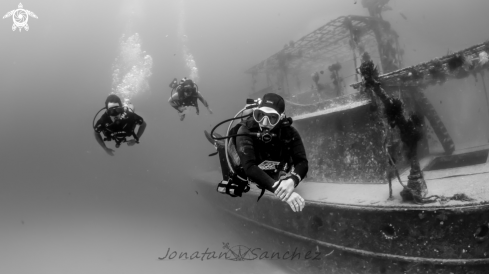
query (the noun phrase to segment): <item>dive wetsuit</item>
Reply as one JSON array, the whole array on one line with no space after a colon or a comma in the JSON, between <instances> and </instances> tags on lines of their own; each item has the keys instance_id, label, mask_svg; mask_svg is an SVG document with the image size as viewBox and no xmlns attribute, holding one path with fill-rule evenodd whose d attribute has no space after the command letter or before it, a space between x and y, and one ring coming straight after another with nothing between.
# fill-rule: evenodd
<instances>
[{"instance_id":1,"label":"dive wetsuit","mask_svg":"<svg viewBox=\"0 0 489 274\"><path fill-rule=\"evenodd\" d=\"M181 86L176 87L176 91L172 96L169 101L172 107L176 109L176 110L180 112L184 111L180 108L186 106L193 106L196 108L197 112L199 112L198 101L196 100L200 100L205 107L209 109L209 106L207 102L199 91L193 91L190 95L186 97Z\"/></svg>"},{"instance_id":2,"label":"dive wetsuit","mask_svg":"<svg viewBox=\"0 0 489 274\"><path fill-rule=\"evenodd\" d=\"M130 111L126 111L121 115L120 119L113 122L108 114L105 112L97 122L95 125L95 131L98 133L103 133L107 137L112 137L110 138L119 137L125 137L130 136L134 133L135 125L142 125L144 122L143 118L138 115Z\"/></svg>"},{"instance_id":3,"label":"dive wetsuit","mask_svg":"<svg viewBox=\"0 0 489 274\"><path fill-rule=\"evenodd\" d=\"M257 138L250 136L236 136L236 149L239 156L241 165L247 177L261 187L270 191L274 192L273 184L277 181L282 174L287 172L292 167L291 177L294 181L295 187L306 176L308 169L308 162L304 146L301 138L297 130L290 125L284 126L279 125L270 132L277 134L269 143L265 143ZM243 122L237 133L238 135L243 134L247 134L250 132L256 132L260 129L258 125L251 116L249 119ZM265 161L280 162L280 165L276 166L276 170L263 170L258 166Z\"/></svg>"}]
</instances>

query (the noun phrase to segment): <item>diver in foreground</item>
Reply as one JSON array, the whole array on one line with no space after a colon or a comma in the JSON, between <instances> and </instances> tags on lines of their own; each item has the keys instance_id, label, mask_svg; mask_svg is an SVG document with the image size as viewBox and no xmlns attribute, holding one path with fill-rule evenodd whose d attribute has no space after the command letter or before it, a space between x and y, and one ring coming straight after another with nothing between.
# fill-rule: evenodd
<instances>
[{"instance_id":1,"label":"diver in foreground","mask_svg":"<svg viewBox=\"0 0 489 274\"><path fill-rule=\"evenodd\" d=\"M199 115L199 109L197 100L200 100L208 110L211 115L213 113L209 106L207 102L199 91L197 85L192 80L185 78L182 79L178 85L176 77L169 86L172 88L171 96L168 101L171 106L176 109L180 117L180 121L184 120L185 116L184 112L188 106L192 106L196 108L196 114Z\"/></svg>"},{"instance_id":2,"label":"diver in foreground","mask_svg":"<svg viewBox=\"0 0 489 274\"><path fill-rule=\"evenodd\" d=\"M113 156L114 150L107 147L104 141L110 141L114 140L116 143L116 148L118 148L122 142L127 142L127 146L132 146L137 143L144 132L147 125L143 118L134 113L134 109L128 106L124 106L120 98L114 94L110 94L105 101L105 108L102 108L99 112L105 109L106 110L98 121L94 125L94 135L96 140L108 155ZM134 132L136 125L139 125L138 132ZM126 137L132 137L134 138L126 141ZM103 133L106 138L102 138L101 133ZM95 115L94 122L96 117Z\"/></svg>"},{"instance_id":3,"label":"diver in foreground","mask_svg":"<svg viewBox=\"0 0 489 274\"><path fill-rule=\"evenodd\" d=\"M288 203L294 212L302 211L305 205L304 199L298 194L294 190L306 175L308 170L308 162L302 140L297 130L291 126L293 119L285 117L285 103L282 97L274 93L264 94L263 99L243 109L249 111L253 108L251 114L238 117L239 113L233 118L225 121L217 125L210 134L214 140L226 140L226 149L225 156L231 172L227 180L222 180L217 189L221 193L236 197L249 191L249 181L256 183L263 190L258 199L262 196L265 190L272 192L281 200ZM224 137L214 136L213 131L221 124L230 120L242 119L246 117L228 132L228 136Z\"/></svg>"}]
</instances>

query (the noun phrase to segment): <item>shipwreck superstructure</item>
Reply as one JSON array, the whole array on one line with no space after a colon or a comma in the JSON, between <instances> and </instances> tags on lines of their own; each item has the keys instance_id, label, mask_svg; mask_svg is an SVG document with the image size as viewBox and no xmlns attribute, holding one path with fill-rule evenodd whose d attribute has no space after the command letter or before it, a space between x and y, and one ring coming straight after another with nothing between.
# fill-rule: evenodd
<instances>
[{"instance_id":1,"label":"shipwreck superstructure","mask_svg":"<svg viewBox=\"0 0 489 274\"><path fill-rule=\"evenodd\" d=\"M329 98L344 94L346 85L359 80L355 70L360 64L363 52L369 52L373 59L381 63L380 72L389 72L402 67L403 49L399 48L398 34L391 28L390 23L377 16L367 16L352 15L348 16L342 16L331 21L296 41L291 41L281 50L246 71L252 77L252 97L259 96L267 92L272 91L296 97L298 94L311 92L311 86L307 84L313 74L318 73L329 79L327 87L312 87L312 89L320 93L324 93L324 98ZM343 71L348 71L347 75L341 75Z\"/></svg>"}]
</instances>

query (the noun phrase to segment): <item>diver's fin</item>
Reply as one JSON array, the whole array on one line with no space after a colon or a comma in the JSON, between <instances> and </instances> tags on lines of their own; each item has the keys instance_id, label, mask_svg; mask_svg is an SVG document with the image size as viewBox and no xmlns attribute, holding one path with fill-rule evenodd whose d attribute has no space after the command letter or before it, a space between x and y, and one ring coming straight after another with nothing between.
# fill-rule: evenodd
<instances>
[{"instance_id":1,"label":"diver's fin","mask_svg":"<svg viewBox=\"0 0 489 274\"><path fill-rule=\"evenodd\" d=\"M224 146L224 141L222 140L214 140L210 134L205 129L204 131L205 135L208 141L213 145L217 147L218 146ZM214 133L214 136L218 138L221 138L222 136L216 133Z\"/></svg>"},{"instance_id":2,"label":"diver's fin","mask_svg":"<svg viewBox=\"0 0 489 274\"><path fill-rule=\"evenodd\" d=\"M265 193L265 188L261 188L261 192L257 200L257 203Z\"/></svg>"},{"instance_id":3,"label":"diver's fin","mask_svg":"<svg viewBox=\"0 0 489 274\"><path fill-rule=\"evenodd\" d=\"M205 136L210 143L213 144L214 144L215 141L211 136L206 130L204 130Z\"/></svg>"}]
</instances>

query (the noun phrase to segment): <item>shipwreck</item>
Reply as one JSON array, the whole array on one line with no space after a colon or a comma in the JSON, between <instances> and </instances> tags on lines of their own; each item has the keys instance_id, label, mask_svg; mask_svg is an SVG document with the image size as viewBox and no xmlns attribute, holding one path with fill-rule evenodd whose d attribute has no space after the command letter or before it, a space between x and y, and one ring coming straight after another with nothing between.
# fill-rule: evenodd
<instances>
[{"instance_id":1,"label":"shipwreck","mask_svg":"<svg viewBox=\"0 0 489 274\"><path fill-rule=\"evenodd\" d=\"M309 174L296 190L306 199L306 206L302 213L295 213L285 204L269 193L256 203L260 190L252 186L251 191L237 199L216 192L217 183L230 174L223 142L208 138L218 151L221 169L201 175L195 181L200 193L212 204L226 212L254 238L261 237L282 250L290 250L298 246L304 251L317 250L330 255L319 260L279 262L299 273L486 273L489 266L489 103L484 74L489 71L489 41L416 65L403 68L403 53L398 42L398 35L381 15L388 1L363 1L370 16L341 16L296 41L289 42L283 49L248 70L252 80L252 99L269 92L277 92L286 98L286 111L303 138L309 161Z\"/></svg>"}]
</instances>

